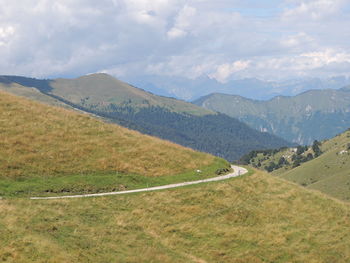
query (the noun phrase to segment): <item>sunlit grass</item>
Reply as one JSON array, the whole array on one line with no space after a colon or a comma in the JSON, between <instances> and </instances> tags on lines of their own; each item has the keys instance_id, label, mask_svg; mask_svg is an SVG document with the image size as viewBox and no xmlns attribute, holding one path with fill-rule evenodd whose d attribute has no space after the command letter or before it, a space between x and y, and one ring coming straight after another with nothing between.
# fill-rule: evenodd
<instances>
[{"instance_id":1,"label":"sunlit grass","mask_svg":"<svg viewBox=\"0 0 350 263\"><path fill-rule=\"evenodd\" d=\"M221 182L163 191L119 196L81 199L76 200L36 201L21 199L0 200L0 209L2 213L0 220L0 259L9 262L350 262L350 210L348 205L332 200L317 192L312 192L264 173L258 172L253 175Z\"/></svg>"},{"instance_id":2,"label":"sunlit grass","mask_svg":"<svg viewBox=\"0 0 350 263\"><path fill-rule=\"evenodd\" d=\"M118 172L126 174L135 174L154 177L172 174L178 174L212 164L215 158L207 154L201 153L158 139L129 130L116 125L107 124L86 115L80 114L67 110L48 106L33 102L1 92L0 97L0 178L22 178L60 176L70 174L81 174L105 172Z\"/></svg>"},{"instance_id":3,"label":"sunlit grass","mask_svg":"<svg viewBox=\"0 0 350 263\"><path fill-rule=\"evenodd\" d=\"M182 182L192 181L217 176L216 171L223 167L227 167L227 162L217 157L211 165L202 167L200 173L194 170L179 174L173 174L154 177L132 174L125 174L116 172L112 172L89 174L64 175L60 176L23 178L16 179L8 178L0 178L0 196L7 197L19 197L42 196L81 194L105 192L129 190Z\"/></svg>"}]
</instances>

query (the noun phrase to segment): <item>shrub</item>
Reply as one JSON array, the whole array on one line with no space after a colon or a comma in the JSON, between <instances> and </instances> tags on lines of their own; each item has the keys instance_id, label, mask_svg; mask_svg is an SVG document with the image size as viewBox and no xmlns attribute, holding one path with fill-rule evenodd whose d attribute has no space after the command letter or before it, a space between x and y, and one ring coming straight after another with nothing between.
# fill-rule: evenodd
<instances>
[{"instance_id":1,"label":"shrub","mask_svg":"<svg viewBox=\"0 0 350 263\"><path fill-rule=\"evenodd\" d=\"M215 171L217 172L214 172L218 175L220 175L225 174L229 172L229 169L227 168L221 168Z\"/></svg>"}]
</instances>

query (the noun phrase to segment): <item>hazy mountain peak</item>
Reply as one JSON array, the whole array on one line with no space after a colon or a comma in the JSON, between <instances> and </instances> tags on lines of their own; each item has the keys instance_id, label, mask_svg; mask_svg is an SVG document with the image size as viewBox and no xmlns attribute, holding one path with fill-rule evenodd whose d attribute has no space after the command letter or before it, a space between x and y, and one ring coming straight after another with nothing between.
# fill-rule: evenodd
<instances>
[{"instance_id":1,"label":"hazy mountain peak","mask_svg":"<svg viewBox=\"0 0 350 263\"><path fill-rule=\"evenodd\" d=\"M350 85L348 86L346 86L340 89L341 91L350 92Z\"/></svg>"},{"instance_id":2,"label":"hazy mountain peak","mask_svg":"<svg viewBox=\"0 0 350 263\"><path fill-rule=\"evenodd\" d=\"M202 75L195 79L191 79L182 77L170 76L144 75L142 76L133 76L126 79L126 80L136 86L155 93L179 98L192 101L201 97L205 94L210 94L216 92L228 94L236 94L248 98L256 100L268 100L277 95L292 96L311 89L337 89L350 84L350 79L343 76L323 79L313 78L302 78L277 81L263 80L255 78L236 79L230 80L226 83L221 83L216 80L205 75Z\"/></svg>"}]
</instances>

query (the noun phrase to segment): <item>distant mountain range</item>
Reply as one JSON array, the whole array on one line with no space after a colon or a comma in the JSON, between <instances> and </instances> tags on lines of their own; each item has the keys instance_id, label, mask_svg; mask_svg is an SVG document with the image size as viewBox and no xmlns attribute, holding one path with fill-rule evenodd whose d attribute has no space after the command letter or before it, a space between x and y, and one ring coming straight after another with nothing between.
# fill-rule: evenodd
<instances>
[{"instance_id":1,"label":"distant mountain range","mask_svg":"<svg viewBox=\"0 0 350 263\"><path fill-rule=\"evenodd\" d=\"M305 91L312 89L338 89L345 86L350 85L350 78L341 76L323 79L315 78L303 78L280 81L265 81L254 78L250 78L235 80L231 80L226 83L221 83L214 79L212 79L207 76L203 76L193 79L186 78L182 77L170 76L144 75L146 76L140 76L126 77L124 80L138 87L159 95L173 97L189 101L197 99L205 94L216 93L222 93L234 95L239 95L247 98L259 100L267 100L279 95L288 96L293 96Z\"/></svg>"},{"instance_id":2,"label":"distant mountain range","mask_svg":"<svg viewBox=\"0 0 350 263\"><path fill-rule=\"evenodd\" d=\"M252 150L257 149L275 148L291 145L289 142L271 134L260 132L237 120L224 114L214 112L184 101L155 95L122 82L106 74L92 74L75 79L41 80L23 77L11 76L0 76L0 89L43 102L77 109L98 115L121 125L144 133L162 138L200 151L207 152L231 161Z\"/></svg>"},{"instance_id":3,"label":"distant mountain range","mask_svg":"<svg viewBox=\"0 0 350 263\"><path fill-rule=\"evenodd\" d=\"M278 96L266 101L252 100L239 96L216 93L200 98L193 103L208 109L223 113L247 123L250 127L277 135L287 140L300 144L311 144L315 139L320 140L333 137L350 127L350 86L336 90L331 89L319 90L311 90L292 97Z\"/></svg>"}]
</instances>

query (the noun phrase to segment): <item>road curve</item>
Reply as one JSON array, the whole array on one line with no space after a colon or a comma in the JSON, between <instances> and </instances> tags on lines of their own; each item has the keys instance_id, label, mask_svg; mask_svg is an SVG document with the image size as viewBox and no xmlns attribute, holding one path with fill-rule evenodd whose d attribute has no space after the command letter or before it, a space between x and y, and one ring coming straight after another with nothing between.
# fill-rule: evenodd
<instances>
[{"instance_id":1,"label":"road curve","mask_svg":"<svg viewBox=\"0 0 350 263\"><path fill-rule=\"evenodd\" d=\"M179 183L160 186L145 188L132 190L112 192L102 193L91 194L73 195L62 196L44 197L31 197L30 199L34 200L38 200L61 199L72 198L95 197L102 196L117 195L142 192L144 192L153 191L180 187L210 182L220 181L246 174L248 170L242 167L231 165L232 169L234 170L233 173L221 176L205 179L195 181Z\"/></svg>"}]
</instances>

